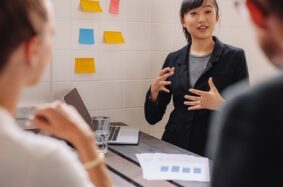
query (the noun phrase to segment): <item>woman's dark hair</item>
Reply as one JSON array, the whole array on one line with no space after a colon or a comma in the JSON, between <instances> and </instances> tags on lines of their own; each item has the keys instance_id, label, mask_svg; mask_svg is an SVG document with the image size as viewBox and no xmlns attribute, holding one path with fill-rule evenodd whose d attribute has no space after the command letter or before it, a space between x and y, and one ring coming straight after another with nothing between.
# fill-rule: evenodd
<instances>
[{"instance_id":1,"label":"woman's dark hair","mask_svg":"<svg viewBox=\"0 0 283 187\"><path fill-rule=\"evenodd\" d=\"M185 14L192 10L193 9L201 7L205 1L208 1L206 0L183 0L180 10L180 16L183 20L185 15ZM187 42L190 42L191 40L191 36L187 29L184 27L183 26L183 31L185 35ZM219 8L218 4L216 0L212 0L215 6L216 10L216 13L218 17L219 15Z\"/></svg>"},{"instance_id":2,"label":"woman's dark hair","mask_svg":"<svg viewBox=\"0 0 283 187\"><path fill-rule=\"evenodd\" d=\"M42 25L38 27L38 24L34 24L35 20L41 24L46 22L48 18L46 10L43 3L44 0L0 0L0 71L3 70L9 58L12 53L19 45L25 41L30 39L38 34L40 34Z\"/></svg>"}]
</instances>

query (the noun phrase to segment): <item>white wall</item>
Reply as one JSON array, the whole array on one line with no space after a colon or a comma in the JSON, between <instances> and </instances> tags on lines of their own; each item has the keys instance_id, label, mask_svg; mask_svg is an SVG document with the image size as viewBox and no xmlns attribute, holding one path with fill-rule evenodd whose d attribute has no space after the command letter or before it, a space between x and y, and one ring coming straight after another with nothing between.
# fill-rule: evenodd
<instances>
[{"instance_id":1,"label":"white wall","mask_svg":"<svg viewBox=\"0 0 283 187\"><path fill-rule=\"evenodd\" d=\"M54 47L53 60L42 81L38 86L26 90L21 100L21 105L29 105L43 103L61 97L73 87L77 87L83 99L92 115L109 115L113 121L121 121L139 128L143 131L160 138L172 107L170 106L163 120L157 126L149 126L144 118L143 107L145 95L152 79L159 71L168 53L177 50L186 44L179 21L178 11L182 0L120 0L120 15L110 15L108 12L109 0L100 0L104 13L100 14L93 14L81 12L79 8L79 0L53 0L55 9L56 35L54 39ZM234 9L231 1L219 0L221 18L220 23L216 30L216 35L225 42L245 49L247 56L251 80L253 84L273 75L276 71L269 66L256 45L252 30L247 21L241 18ZM90 75L80 75L74 74L74 57L92 57L96 58L97 73ZM105 45L102 41L103 30L119 30L123 32L126 41L125 45ZM83 46L78 44L78 31L80 27L94 27L96 44L92 46Z\"/></svg>"}]
</instances>

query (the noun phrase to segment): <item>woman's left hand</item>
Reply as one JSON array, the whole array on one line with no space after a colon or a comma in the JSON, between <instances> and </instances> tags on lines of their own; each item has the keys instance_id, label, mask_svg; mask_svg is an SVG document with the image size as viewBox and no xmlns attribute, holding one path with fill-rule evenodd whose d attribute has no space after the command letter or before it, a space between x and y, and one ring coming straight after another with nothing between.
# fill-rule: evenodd
<instances>
[{"instance_id":1,"label":"woman's left hand","mask_svg":"<svg viewBox=\"0 0 283 187\"><path fill-rule=\"evenodd\" d=\"M218 110L219 108L224 102L225 101L219 93L216 87L213 82L211 77L210 77L208 82L210 87L210 91L207 91L209 92L194 89L190 89L189 91L198 96L185 95L185 99L189 100L187 101L185 101L184 104L188 106L188 110L196 110L205 109L214 110Z\"/></svg>"}]
</instances>

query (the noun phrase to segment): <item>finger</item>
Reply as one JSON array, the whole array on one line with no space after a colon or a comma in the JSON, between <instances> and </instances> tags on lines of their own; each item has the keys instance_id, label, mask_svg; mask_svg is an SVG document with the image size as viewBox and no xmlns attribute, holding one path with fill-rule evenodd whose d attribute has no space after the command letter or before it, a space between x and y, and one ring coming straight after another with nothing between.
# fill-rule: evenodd
<instances>
[{"instance_id":1,"label":"finger","mask_svg":"<svg viewBox=\"0 0 283 187\"><path fill-rule=\"evenodd\" d=\"M170 71L170 67L165 67L167 68L162 69L159 74L159 76L161 76L166 73Z\"/></svg>"},{"instance_id":2,"label":"finger","mask_svg":"<svg viewBox=\"0 0 283 187\"><path fill-rule=\"evenodd\" d=\"M197 95L202 96L206 94L206 92L199 90L193 89L189 89L190 92Z\"/></svg>"},{"instance_id":3,"label":"finger","mask_svg":"<svg viewBox=\"0 0 283 187\"><path fill-rule=\"evenodd\" d=\"M200 97L188 95L185 95L185 99L192 101L197 101L201 99Z\"/></svg>"},{"instance_id":4,"label":"finger","mask_svg":"<svg viewBox=\"0 0 283 187\"><path fill-rule=\"evenodd\" d=\"M211 90L216 89L216 87L213 82L212 77L210 77L208 81L210 89L213 89Z\"/></svg>"},{"instance_id":5,"label":"finger","mask_svg":"<svg viewBox=\"0 0 283 187\"><path fill-rule=\"evenodd\" d=\"M62 102L58 100L56 101L55 101L51 103L41 104L41 105L37 107L35 112L51 108L54 109L58 107L58 104L59 106Z\"/></svg>"},{"instance_id":6,"label":"finger","mask_svg":"<svg viewBox=\"0 0 283 187\"><path fill-rule=\"evenodd\" d=\"M191 101L187 101L183 103L188 106L193 106L200 105L200 101L193 101L189 102Z\"/></svg>"},{"instance_id":7,"label":"finger","mask_svg":"<svg viewBox=\"0 0 283 187\"><path fill-rule=\"evenodd\" d=\"M172 71L163 75L158 79L162 80L165 80L169 77L173 75L175 73Z\"/></svg>"},{"instance_id":8,"label":"finger","mask_svg":"<svg viewBox=\"0 0 283 187\"><path fill-rule=\"evenodd\" d=\"M45 118L41 117L42 118L38 117L34 117L33 119L30 119L30 123L32 124L39 129L46 133L50 133L51 132L50 128L51 129L50 123Z\"/></svg>"},{"instance_id":9,"label":"finger","mask_svg":"<svg viewBox=\"0 0 283 187\"><path fill-rule=\"evenodd\" d=\"M59 112L64 115L66 115L67 112L68 114L68 111L72 110L72 106L65 103L61 103L63 102L59 103L58 102L57 108L56 108L58 112Z\"/></svg>"},{"instance_id":10,"label":"finger","mask_svg":"<svg viewBox=\"0 0 283 187\"><path fill-rule=\"evenodd\" d=\"M46 109L37 110L34 115L35 118L45 118L49 123L53 123L57 119L61 112L59 108L55 109L57 108L44 108Z\"/></svg>"},{"instance_id":11,"label":"finger","mask_svg":"<svg viewBox=\"0 0 283 187\"><path fill-rule=\"evenodd\" d=\"M164 86L171 85L171 81L163 81L159 83L162 83L160 84Z\"/></svg>"},{"instance_id":12,"label":"finger","mask_svg":"<svg viewBox=\"0 0 283 187\"><path fill-rule=\"evenodd\" d=\"M199 105L194 106L188 108L189 111L198 110L202 109L203 108Z\"/></svg>"},{"instance_id":13,"label":"finger","mask_svg":"<svg viewBox=\"0 0 283 187\"><path fill-rule=\"evenodd\" d=\"M34 115L36 116L34 117L41 116L42 117L46 117L48 120L48 117L53 115L55 108L47 107L46 108L38 109L36 110Z\"/></svg>"},{"instance_id":14,"label":"finger","mask_svg":"<svg viewBox=\"0 0 283 187\"><path fill-rule=\"evenodd\" d=\"M169 92L171 91L166 88L164 86L161 90L167 93L171 93Z\"/></svg>"},{"instance_id":15,"label":"finger","mask_svg":"<svg viewBox=\"0 0 283 187\"><path fill-rule=\"evenodd\" d=\"M45 103L47 104L42 104L36 107L35 111L46 109L52 107L53 109L53 104L51 103Z\"/></svg>"}]
</instances>

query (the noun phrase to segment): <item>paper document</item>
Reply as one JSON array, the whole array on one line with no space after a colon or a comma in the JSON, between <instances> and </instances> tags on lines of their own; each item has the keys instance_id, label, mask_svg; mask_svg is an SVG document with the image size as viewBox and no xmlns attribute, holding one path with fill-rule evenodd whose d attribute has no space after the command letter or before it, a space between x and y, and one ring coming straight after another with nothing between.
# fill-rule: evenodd
<instances>
[{"instance_id":1,"label":"paper document","mask_svg":"<svg viewBox=\"0 0 283 187\"><path fill-rule=\"evenodd\" d=\"M183 154L174 154L152 153L144 153L142 154L136 154L140 164L143 171L143 177L148 180L181 180L190 181L209 182L210 180L209 167L209 163L208 158L191 156Z\"/></svg>"}]
</instances>

